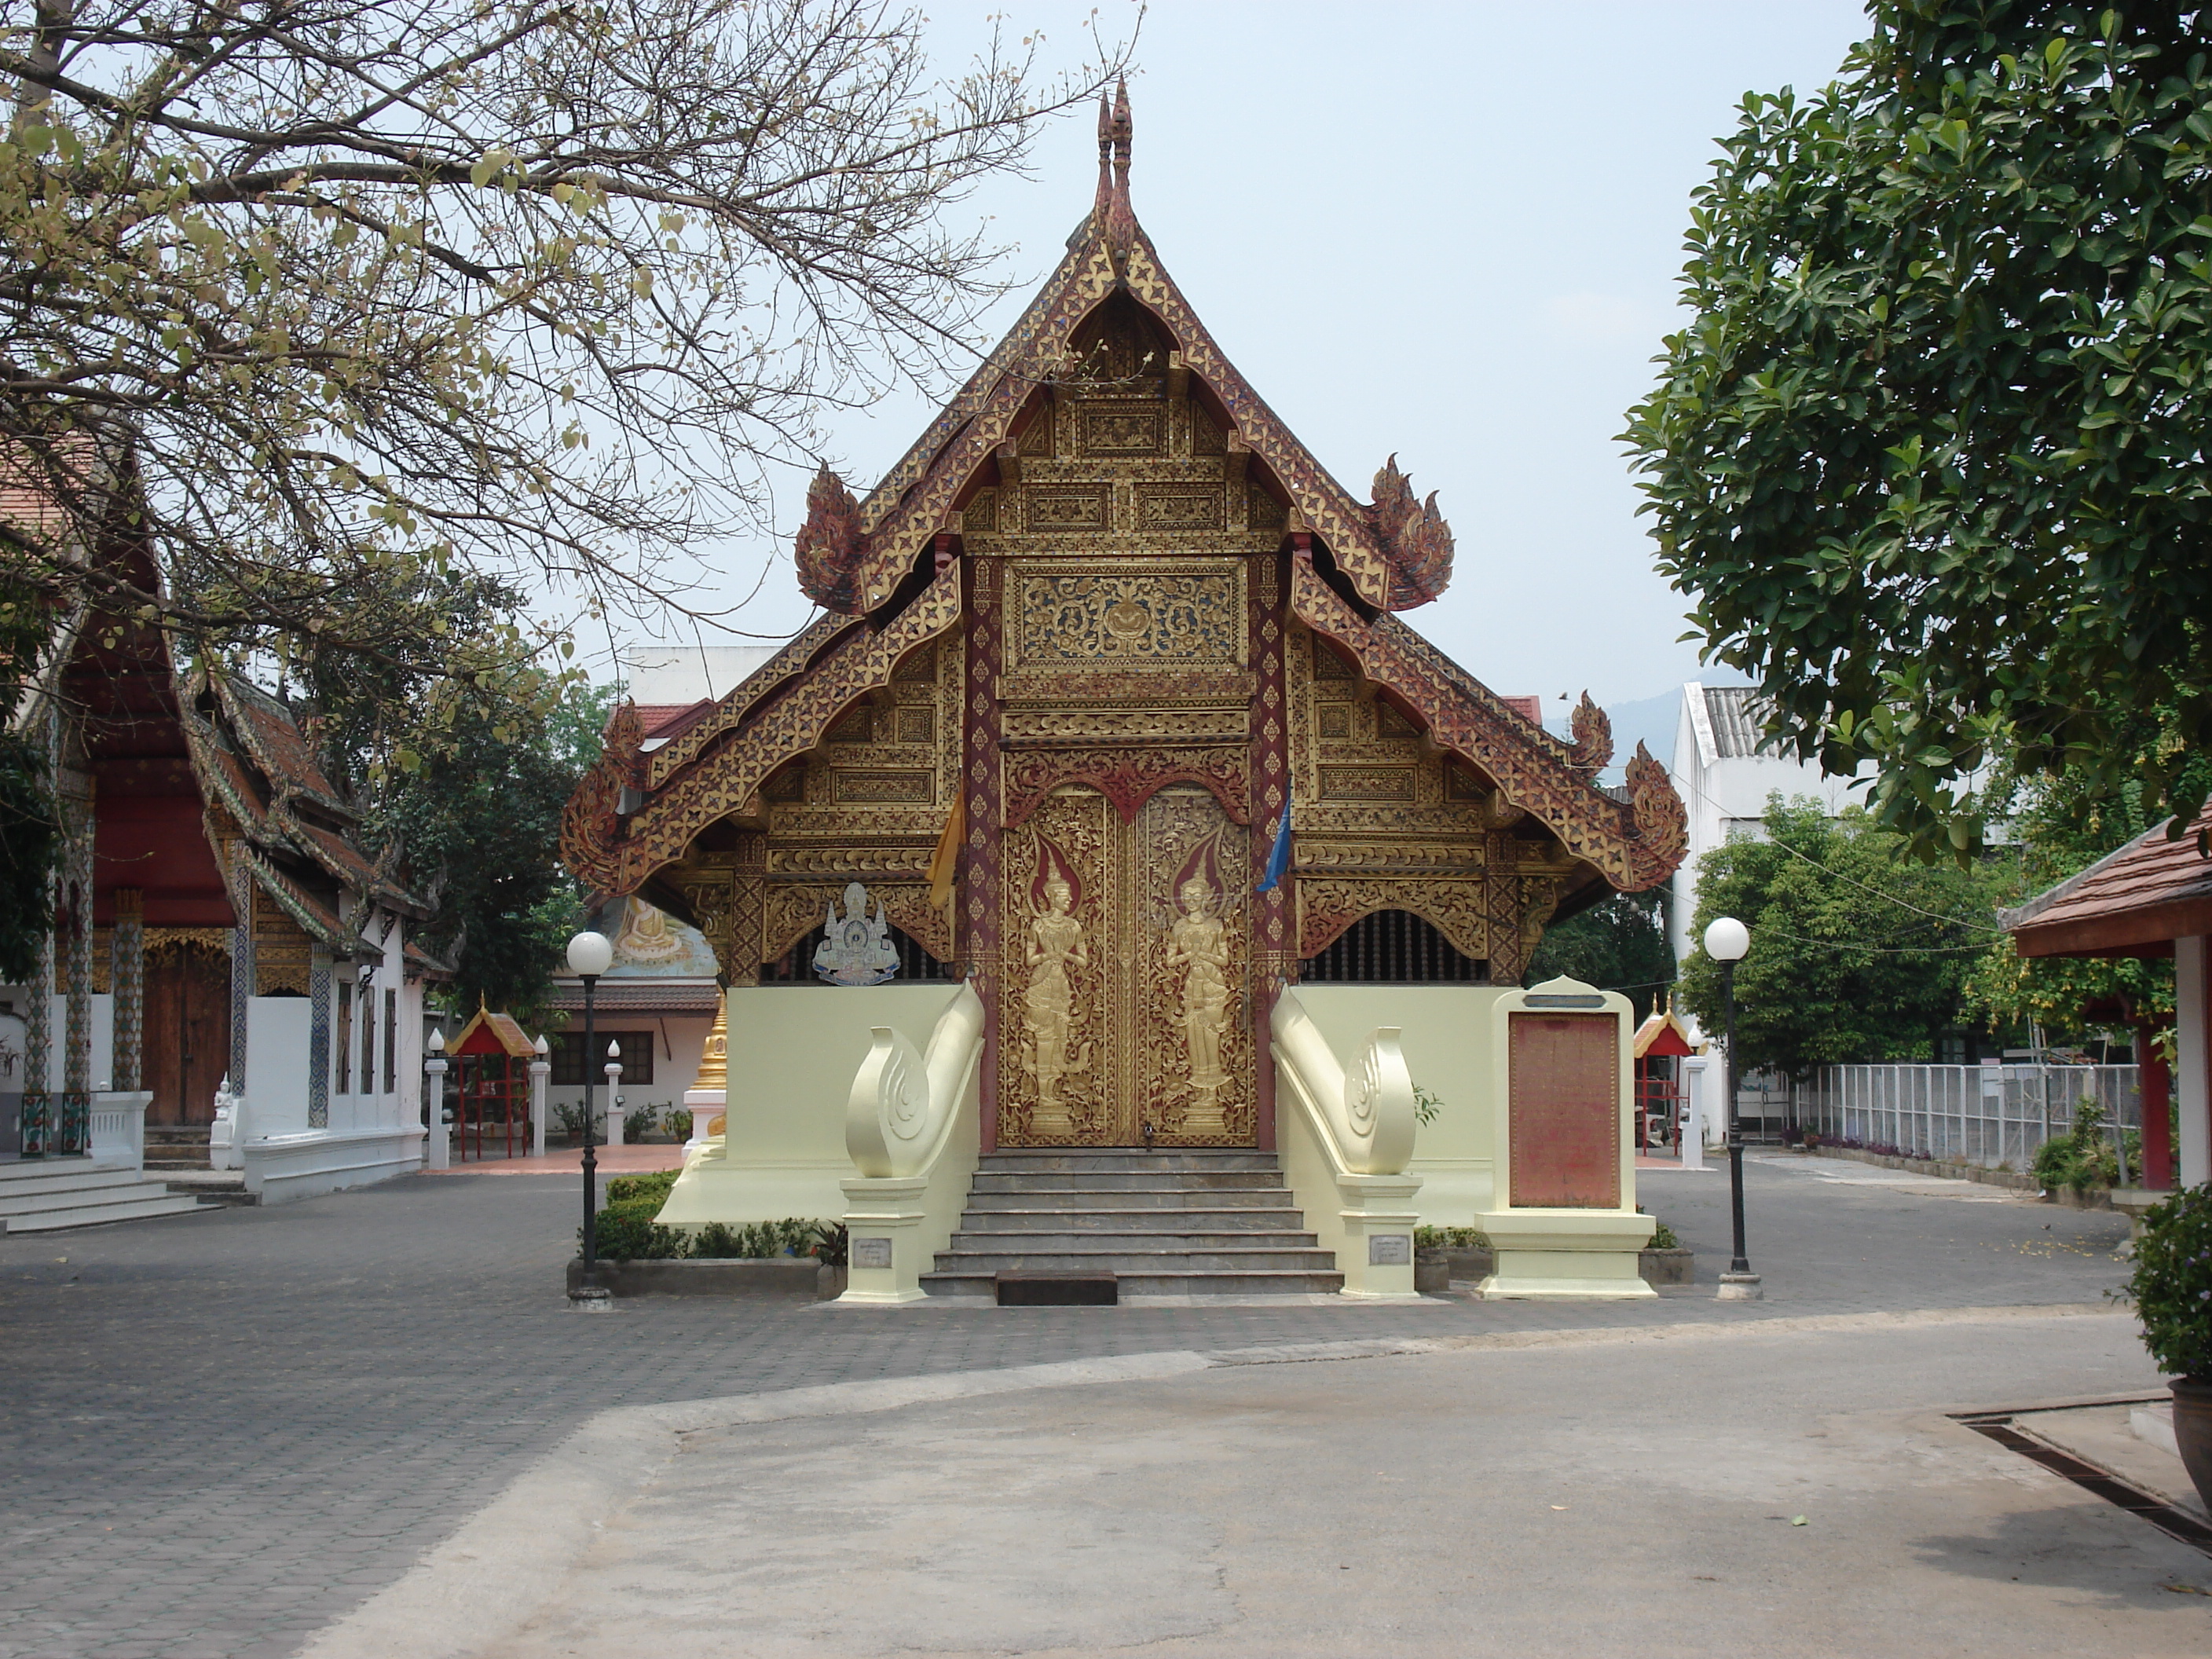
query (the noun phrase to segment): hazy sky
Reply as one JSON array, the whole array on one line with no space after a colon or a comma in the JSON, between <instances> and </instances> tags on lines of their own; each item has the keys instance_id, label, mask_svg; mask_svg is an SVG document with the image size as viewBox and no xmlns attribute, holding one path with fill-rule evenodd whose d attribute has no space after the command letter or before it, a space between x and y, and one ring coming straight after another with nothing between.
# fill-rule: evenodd
<instances>
[{"instance_id":1,"label":"hazy sky","mask_svg":"<svg viewBox=\"0 0 2212 1659\"><path fill-rule=\"evenodd\" d=\"M1228 356L1357 499L1393 451L1423 494L1434 488L1457 538L1456 574L1444 599L1406 617L1497 691L1554 696L1588 686L1601 702L1650 697L1697 672L1696 646L1680 642L1686 601L1659 579L1616 435L1655 373L1650 361L1670 326L1689 202L1744 91L1823 83L1866 27L1860 6L1840 0L1647 0L1629 3L1243 3L1237 0L1154 0L1139 40L1132 200L1165 264ZM1095 136L1088 117L1048 130L1035 154L1035 179L998 181L969 204L1017 254L1024 289L1001 308L1009 324L1088 208L1095 179ZM1090 6L935 0L927 9L948 58L959 58L993 9L1017 32L1040 27L1062 62L1078 54ZM920 399L890 401L836 425L836 461L860 494L915 436L931 411ZM787 541L746 626L792 629L809 614L791 576ZM750 588L765 548L730 549L731 586ZM1127 0L1099 0L1101 27L1126 33L1135 15Z\"/></svg>"}]
</instances>

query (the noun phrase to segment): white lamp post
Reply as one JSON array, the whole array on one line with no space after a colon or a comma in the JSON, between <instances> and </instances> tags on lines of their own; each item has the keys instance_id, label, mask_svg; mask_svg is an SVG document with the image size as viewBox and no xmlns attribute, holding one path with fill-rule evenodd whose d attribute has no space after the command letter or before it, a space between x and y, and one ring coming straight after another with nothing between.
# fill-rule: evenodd
<instances>
[{"instance_id":1,"label":"white lamp post","mask_svg":"<svg viewBox=\"0 0 2212 1659\"><path fill-rule=\"evenodd\" d=\"M582 1272L577 1302L604 1307L608 1292L592 1281L596 1262L596 1158L592 1126L592 1088L587 1060L583 1083L583 1189L584 1208ZM584 1053L587 1057L593 1047L595 981L611 965L612 945L603 934L586 930L571 938L567 951L568 966L580 977L584 989Z\"/></svg>"},{"instance_id":2,"label":"white lamp post","mask_svg":"<svg viewBox=\"0 0 2212 1659\"><path fill-rule=\"evenodd\" d=\"M1747 927L1736 918L1723 916L1711 922L1703 937L1707 954L1720 964L1723 981L1725 1054L1723 1068L1731 1186L1733 1255L1729 1270L1722 1276L1717 1299L1761 1299L1761 1279L1749 1269L1746 1250L1743 1188L1743 1144L1738 1113L1738 1071L1735 1049L1734 976L1737 964L1747 952L1750 940Z\"/></svg>"}]
</instances>

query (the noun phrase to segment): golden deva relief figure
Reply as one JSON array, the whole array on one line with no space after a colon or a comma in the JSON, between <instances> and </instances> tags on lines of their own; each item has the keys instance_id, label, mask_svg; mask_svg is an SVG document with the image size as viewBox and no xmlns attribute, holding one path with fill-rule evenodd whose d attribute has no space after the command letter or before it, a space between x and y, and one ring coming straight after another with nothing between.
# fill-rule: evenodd
<instances>
[{"instance_id":1,"label":"golden deva relief figure","mask_svg":"<svg viewBox=\"0 0 2212 1659\"><path fill-rule=\"evenodd\" d=\"M1038 1108L1031 1127L1043 1133L1069 1133L1073 1127L1059 1088L1063 1077L1088 1069L1089 1044L1079 1045L1072 1054L1069 1039L1077 1019L1074 981L1089 967L1090 956L1080 923L1073 914L1073 893L1068 880L1054 872L1043 884L1043 902L1032 919L1024 951L1029 975L1024 995L1027 1042L1024 1054L1036 1085Z\"/></svg>"},{"instance_id":2,"label":"golden deva relief figure","mask_svg":"<svg viewBox=\"0 0 2212 1659\"><path fill-rule=\"evenodd\" d=\"M1217 1127L1222 1115L1217 1092L1230 1081L1223 1065L1223 1051L1228 1028L1231 991L1227 980L1231 949L1224 923L1212 913L1214 893L1203 877L1193 877L1183 883L1178 893L1183 913L1171 927L1164 964L1169 969L1185 969L1182 1021L1188 1062L1188 1086L1195 1100L1186 1128Z\"/></svg>"}]
</instances>

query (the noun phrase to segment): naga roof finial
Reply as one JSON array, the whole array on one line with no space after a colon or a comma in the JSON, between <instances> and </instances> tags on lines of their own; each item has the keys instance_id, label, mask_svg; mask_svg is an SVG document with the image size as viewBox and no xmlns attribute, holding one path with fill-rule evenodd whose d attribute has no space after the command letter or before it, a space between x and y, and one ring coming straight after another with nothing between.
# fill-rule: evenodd
<instances>
[{"instance_id":1,"label":"naga roof finial","mask_svg":"<svg viewBox=\"0 0 2212 1659\"><path fill-rule=\"evenodd\" d=\"M1133 125L1126 82L1122 79L1110 99L1102 91L1098 131L1099 176L1095 219L1117 280L1126 282L1126 268L1137 228L1129 198L1129 177Z\"/></svg>"}]
</instances>

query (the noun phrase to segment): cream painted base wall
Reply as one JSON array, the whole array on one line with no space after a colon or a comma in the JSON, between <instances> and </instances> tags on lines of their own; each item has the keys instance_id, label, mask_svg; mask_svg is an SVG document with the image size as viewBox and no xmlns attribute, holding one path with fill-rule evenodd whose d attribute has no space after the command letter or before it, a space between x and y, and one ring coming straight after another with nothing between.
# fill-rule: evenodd
<instances>
[{"instance_id":1,"label":"cream painted base wall","mask_svg":"<svg viewBox=\"0 0 2212 1659\"><path fill-rule=\"evenodd\" d=\"M941 983L858 988L760 987L733 988L727 996L729 1077L726 1136L694 1152L658 1220L672 1225L838 1217L848 1207L841 1182L856 1174L844 1140L845 1111L855 1074L870 1048L872 1027L890 1025L922 1049L955 988ZM955 1133L975 1137L972 1119ZM971 1143L965 1154L972 1170L975 1150Z\"/></svg>"},{"instance_id":2,"label":"cream painted base wall","mask_svg":"<svg viewBox=\"0 0 2212 1659\"><path fill-rule=\"evenodd\" d=\"M1493 1202L1492 1005L1505 988L1486 986L1386 986L1313 984L1298 986L1297 994L1337 1054L1353 1055L1377 1026L1401 1027L1401 1044L1413 1081L1443 1102L1437 1121L1419 1129L1407 1173L1422 1178L1417 1201L1422 1225L1469 1227ZM1291 1114L1279 1102L1278 1123L1286 1174L1291 1172Z\"/></svg>"}]
</instances>

